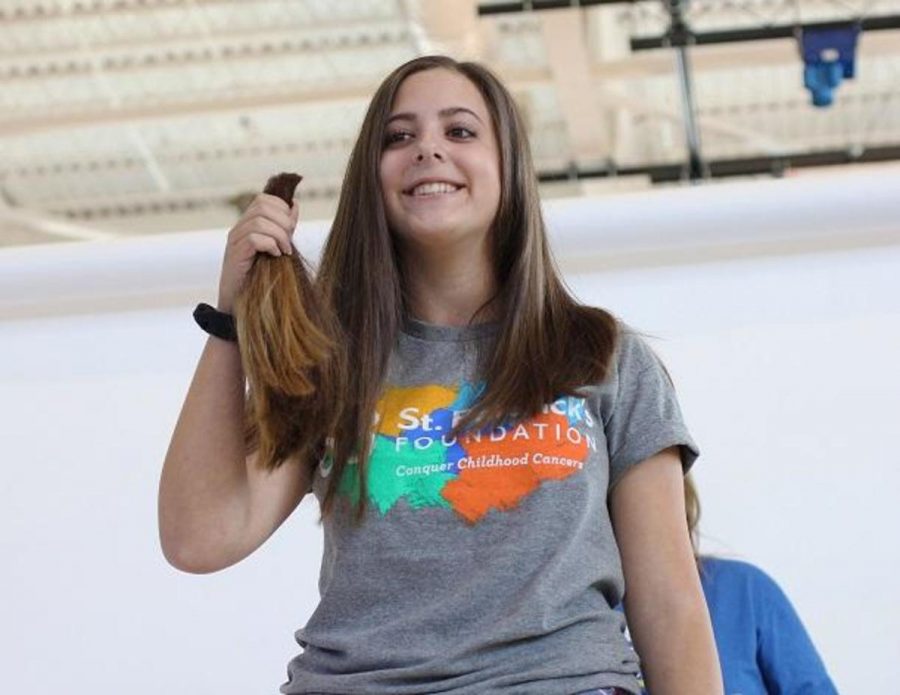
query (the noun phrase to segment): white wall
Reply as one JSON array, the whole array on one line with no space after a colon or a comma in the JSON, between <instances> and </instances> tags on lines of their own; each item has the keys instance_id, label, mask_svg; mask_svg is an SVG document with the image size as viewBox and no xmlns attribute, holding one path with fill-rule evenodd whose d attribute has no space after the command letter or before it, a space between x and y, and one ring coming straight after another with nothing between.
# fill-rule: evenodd
<instances>
[{"instance_id":1,"label":"white wall","mask_svg":"<svg viewBox=\"0 0 900 695\"><path fill-rule=\"evenodd\" d=\"M167 566L158 548L155 502L160 467L174 422L204 339L189 317L193 302L212 297L222 232L155 243L170 269L196 241L208 260L193 278L166 279L163 287L142 281L160 260L139 243L22 250L0 254L0 440L5 444L0 487L0 543L4 564L0 611L0 660L6 693L275 694L297 649L291 636L314 608L321 541L311 497L256 554L225 572L204 576L183 575ZM558 230L554 237L571 285L582 299L608 307L637 328L662 338L653 342L674 375L687 419L703 452L695 470L704 506L705 549L754 560L776 578L795 602L842 693L892 692L900 678L900 600L898 547L900 474L894 444L900 405L900 227L835 228L798 246L796 237L782 236L779 256L771 235L755 252L746 238L730 240L743 258L724 258L720 247L730 230L711 241L690 236L708 216L698 203L676 219L679 237L651 243L616 234L609 219L587 208L578 214L597 235L574 243ZM666 196L597 200L600 211L619 209L625 230ZM673 255L689 246L698 262L660 266L667 245ZM128 287L97 289L104 260ZM615 249L596 261L603 273L586 272L583 257ZM739 187L714 190L718 197L738 199ZM39 298L40 288L56 284L65 275L70 282ZM704 193L684 190L672 200L699 200ZM138 248L138 262L119 254ZM551 224L565 211L550 207ZM72 313L61 315L54 296ZM850 249L854 237L867 246ZM764 200L777 189L762 187Z\"/></svg>"},{"instance_id":2,"label":"white wall","mask_svg":"<svg viewBox=\"0 0 900 695\"><path fill-rule=\"evenodd\" d=\"M662 338L652 342L673 373L685 416L702 451L694 470L703 505L701 550L753 561L776 578L794 602L842 693L893 692L900 681L900 591L896 577L900 571L900 546L895 537L900 525L900 470L895 440L900 416L900 247L730 262L707 266L615 273L602 278L582 276L571 279L583 299L610 306L640 329Z\"/></svg>"}]
</instances>

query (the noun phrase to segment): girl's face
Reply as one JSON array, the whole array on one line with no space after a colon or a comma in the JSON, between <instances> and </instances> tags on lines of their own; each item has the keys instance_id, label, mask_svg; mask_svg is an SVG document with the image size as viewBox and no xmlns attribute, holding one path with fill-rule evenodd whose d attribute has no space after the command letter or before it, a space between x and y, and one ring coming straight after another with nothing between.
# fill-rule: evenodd
<instances>
[{"instance_id":1,"label":"girl's face","mask_svg":"<svg viewBox=\"0 0 900 695\"><path fill-rule=\"evenodd\" d=\"M496 214L500 197L500 175L499 150L487 105L475 85L461 74L440 67L416 73L406 78L398 90L386 125L380 167L381 189L389 225L403 243L432 247L451 243L484 241Z\"/></svg>"}]
</instances>

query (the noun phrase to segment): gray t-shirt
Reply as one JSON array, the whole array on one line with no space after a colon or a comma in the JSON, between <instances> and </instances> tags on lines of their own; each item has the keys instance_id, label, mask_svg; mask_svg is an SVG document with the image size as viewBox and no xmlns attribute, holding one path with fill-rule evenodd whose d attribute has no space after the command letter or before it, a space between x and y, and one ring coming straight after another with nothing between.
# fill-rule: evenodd
<instances>
[{"instance_id":1,"label":"gray t-shirt","mask_svg":"<svg viewBox=\"0 0 900 695\"><path fill-rule=\"evenodd\" d=\"M319 607L294 637L305 650L290 662L282 693L376 694L567 695L590 689L615 686L638 693L638 660L623 634L623 616L612 609L623 599L624 580L607 504L608 491L628 468L667 447L679 444L686 470L699 453L684 425L670 379L647 343L624 325L609 378L581 390L583 398L563 397L527 422L450 439L446 433L480 393L479 353L491 347L497 324L446 328L407 319L390 361L385 389L380 400L368 476L369 504L364 525L354 530L349 518L358 495L355 463L345 470L334 515L325 521ZM321 502L332 469L327 457L314 475L313 491Z\"/></svg>"}]
</instances>

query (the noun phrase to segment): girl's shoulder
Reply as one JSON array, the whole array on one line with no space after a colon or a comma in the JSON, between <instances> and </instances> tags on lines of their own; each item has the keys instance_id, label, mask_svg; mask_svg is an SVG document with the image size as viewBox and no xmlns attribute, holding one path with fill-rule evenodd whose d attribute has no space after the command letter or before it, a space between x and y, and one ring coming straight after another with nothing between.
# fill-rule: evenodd
<instances>
[{"instance_id":1,"label":"girl's shoulder","mask_svg":"<svg viewBox=\"0 0 900 695\"><path fill-rule=\"evenodd\" d=\"M649 369L659 369L667 374L664 364L651 345L650 340L656 338L638 330L621 319L616 318L617 338L613 361L615 375L621 378L639 374Z\"/></svg>"}]
</instances>

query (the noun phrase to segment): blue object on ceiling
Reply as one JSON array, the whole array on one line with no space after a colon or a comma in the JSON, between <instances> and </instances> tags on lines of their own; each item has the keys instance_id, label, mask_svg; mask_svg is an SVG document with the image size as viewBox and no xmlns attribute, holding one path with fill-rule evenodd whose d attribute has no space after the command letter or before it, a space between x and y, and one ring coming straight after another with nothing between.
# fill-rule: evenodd
<instances>
[{"instance_id":1,"label":"blue object on ceiling","mask_svg":"<svg viewBox=\"0 0 900 695\"><path fill-rule=\"evenodd\" d=\"M811 91L813 104L818 107L826 107L832 105L834 97L833 93L844 78L851 79L855 76L855 55L860 29L859 24L855 23L844 26L824 28L804 28L800 37L802 54L805 65L804 76L805 87Z\"/></svg>"}]
</instances>

